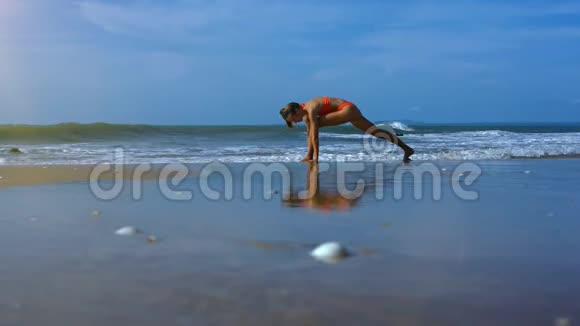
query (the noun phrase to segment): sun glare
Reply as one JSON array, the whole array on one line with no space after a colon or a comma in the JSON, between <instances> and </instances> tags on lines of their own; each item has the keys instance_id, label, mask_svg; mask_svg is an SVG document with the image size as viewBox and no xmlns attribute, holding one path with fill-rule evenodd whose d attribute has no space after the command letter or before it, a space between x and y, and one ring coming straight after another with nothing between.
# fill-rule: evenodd
<instances>
[{"instance_id":1,"label":"sun glare","mask_svg":"<svg viewBox=\"0 0 580 326\"><path fill-rule=\"evenodd\" d=\"M22 3L17 0L0 0L0 26L1 26L5 25L3 23L7 21L11 17L12 17L24 7Z\"/></svg>"}]
</instances>

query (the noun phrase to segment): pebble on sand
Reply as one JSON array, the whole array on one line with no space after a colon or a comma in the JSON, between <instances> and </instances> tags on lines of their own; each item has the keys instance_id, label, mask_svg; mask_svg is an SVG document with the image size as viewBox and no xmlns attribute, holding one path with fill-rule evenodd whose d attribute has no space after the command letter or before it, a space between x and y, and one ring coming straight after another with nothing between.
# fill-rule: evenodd
<instances>
[{"instance_id":1,"label":"pebble on sand","mask_svg":"<svg viewBox=\"0 0 580 326\"><path fill-rule=\"evenodd\" d=\"M313 250L310 254L313 258L326 263L336 263L344 259L350 255L346 248L337 242L327 242L320 245Z\"/></svg>"},{"instance_id":2,"label":"pebble on sand","mask_svg":"<svg viewBox=\"0 0 580 326\"><path fill-rule=\"evenodd\" d=\"M450 182L455 183L456 183L460 182L460 178L461 180L463 176L464 178L464 173L460 173L456 175L452 174L451 177L451 178Z\"/></svg>"},{"instance_id":3,"label":"pebble on sand","mask_svg":"<svg viewBox=\"0 0 580 326\"><path fill-rule=\"evenodd\" d=\"M558 326L570 326L571 324L570 319L568 318L563 317L559 317L555 319L555 325Z\"/></svg>"},{"instance_id":4,"label":"pebble on sand","mask_svg":"<svg viewBox=\"0 0 580 326\"><path fill-rule=\"evenodd\" d=\"M115 231L116 236L117 235L126 236L130 236L135 235L139 233L139 230L136 228L132 226L125 226Z\"/></svg>"}]
</instances>

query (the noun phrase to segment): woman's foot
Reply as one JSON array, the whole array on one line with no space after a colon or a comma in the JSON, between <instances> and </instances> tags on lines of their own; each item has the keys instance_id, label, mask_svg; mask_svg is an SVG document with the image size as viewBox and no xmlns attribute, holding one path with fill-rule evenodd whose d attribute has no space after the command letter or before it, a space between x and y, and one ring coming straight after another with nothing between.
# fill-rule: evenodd
<instances>
[{"instance_id":1,"label":"woman's foot","mask_svg":"<svg viewBox=\"0 0 580 326\"><path fill-rule=\"evenodd\" d=\"M403 161L404 163L408 163L411 161L410 156L411 156L416 152L411 147L407 146L404 149L403 147L404 152L404 156Z\"/></svg>"}]
</instances>

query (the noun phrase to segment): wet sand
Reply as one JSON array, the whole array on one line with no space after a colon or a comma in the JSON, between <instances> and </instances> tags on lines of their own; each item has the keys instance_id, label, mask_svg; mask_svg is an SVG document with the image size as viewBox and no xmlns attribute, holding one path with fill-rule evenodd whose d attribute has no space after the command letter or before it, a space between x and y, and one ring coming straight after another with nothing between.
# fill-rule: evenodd
<instances>
[{"instance_id":1,"label":"wet sand","mask_svg":"<svg viewBox=\"0 0 580 326\"><path fill-rule=\"evenodd\" d=\"M0 187L24 186L61 183L80 182L90 180L90 175L94 168L94 165L33 165L29 166L17 165L12 166L0 165ZM112 180L118 172L125 179L130 180L134 178L137 165L129 165L119 165L117 169L111 169L98 175L101 180ZM159 178L160 173L163 165L155 164L151 164L151 170L143 173L140 177L145 180ZM190 176L196 175L199 166L192 165L190 171Z\"/></svg>"},{"instance_id":2,"label":"wet sand","mask_svg":"<svg viewBox=\"0 0 580 326\"><path fill-rule=\"evenodd\" d=\"M469 189L479 191L479 200L463 201L453 193L450 172L459 162L439 162L443 176L442 200L431 199L430 178L423 178L427 195L418 201L413 198L412 179L404 179L403 199L394 199L393 171L398 164L385 165L385 176L377 185L373 169L353 174L344 181L351 190L359 177L368 185L361 199L349 200L338 197L335 166L329 172L320 172L316 181L320 189L314 199L304 201L278 193L265 200L260 193L262 179L255 178L253 199L241 198L243 165L234 165L234 199L210 200L203 196L195 173L175 191L193 191L192 200L169 200L163 197L156 180L145 181L142 200L132 200L130 186L112 202L95 199L81 173L73 178L43 180L43 184L24 182L0 189L0 325L12 325L336 325L574 325L580 322L580 222L577 218L580 205L580 160L563 160L523 160L479 162L484 174ZM313 260L308 253L314 246L327 241L340 241L356 255L333 266ZM294 192L305 189L312 180L305 165L291 164ZM135 225L145 232L132 237L117 237L113 231L125 225ZM1 167L2 182L18 177ZM219 177L209 183L216 190L224 187ZM160 241L150 244L145 238L154 234ZM385 190L383 199L377 199L377 188Z\"/></svg>"}]
</instances>

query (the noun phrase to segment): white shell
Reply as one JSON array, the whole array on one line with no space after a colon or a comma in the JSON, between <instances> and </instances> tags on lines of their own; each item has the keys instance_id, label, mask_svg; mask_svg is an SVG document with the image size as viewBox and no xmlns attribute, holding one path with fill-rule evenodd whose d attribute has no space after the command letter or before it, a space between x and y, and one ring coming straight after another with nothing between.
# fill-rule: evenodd
<instances>
[{"instance_id":1,"label":"white shell","mask_svg":"<svg viewBox=\"0 0 580 326\"><path fill-rule=\"evenodd\" d=\"M349 255L348 251L343 246L336 242L328 242L320 245L313 250L310 254L312 257L320 261L328 263L335 263L345 258Z\"/></svg>"},{"instance_id":2,"label":"white shell","mask_svg":"<svg viewBox=\"0 0 580 326\"><path fill-rule=\"evenodd\" d=\"M139 233L138 229L132 226L125 226L115 231L115 234L123 236L130 236Z\"/></svg>"},{"instance_id":3,"label":"white shell","mask_svg":"<svg viewBox=\"0 0 580 326\"><path fill-rule=\"evenodd\" d=\"M560 318L556 318L555 323L556 326L570 326L571 324L570 319L568 318L562 317L558 317Z\"/></svg>"}]
</instances>

